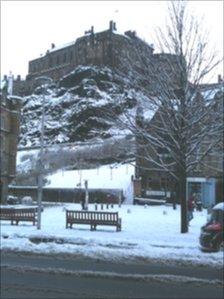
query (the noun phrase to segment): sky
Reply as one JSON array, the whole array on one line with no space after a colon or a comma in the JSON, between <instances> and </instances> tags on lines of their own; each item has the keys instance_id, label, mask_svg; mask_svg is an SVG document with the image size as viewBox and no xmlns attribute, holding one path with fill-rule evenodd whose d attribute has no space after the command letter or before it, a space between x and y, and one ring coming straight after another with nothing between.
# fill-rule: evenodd
<instances>
[{"instance_id":1,"label":"sky","mask_svg":"<svg viewBox=\"0 0 224 299\"><path fill-rule=\"evenodd\" d=\"M12 73L16 76L20 74L24 79L28 72L28 61L39 57L47 51L52 43L59 45L70 42L83 35L85 30L88 30L93 24L95 32L102 31L108 28L110 20L114 20L117 24L118 32L123 32L127 30L135 30L139 36L150 44L154 42L154 34L156 26L164 26L166 17L167 1L17 1L1 0L1 75ZM212 48L215 48L223 57L223 0L218 1L189 1L189 9L193 12L196 17L200 19L204 16L204 27L209 31ZM216 73L224 73L221 65Z\"/></svg>"}]
</instances>

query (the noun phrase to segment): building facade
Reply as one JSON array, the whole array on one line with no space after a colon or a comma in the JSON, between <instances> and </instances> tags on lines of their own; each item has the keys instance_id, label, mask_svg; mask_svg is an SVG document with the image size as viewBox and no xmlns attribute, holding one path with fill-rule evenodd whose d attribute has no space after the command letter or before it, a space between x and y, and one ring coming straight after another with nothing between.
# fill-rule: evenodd
<instances>
[{"instance_id":1,"label":"building facade","mask_svg":"<svg viewBox=\"0 0 224 299\"><path fill-rule=\"evenodd\" d=\"M152 84L160 76L161 78L165 68L170 75L169 77L173 82L178 80L177 72L174 69L177 62L177 56L173 55L161 53L154 54L154 47L138 37L135 31L127 31L123 34L116 33L116 24L111 20L109 24L109 29L104 31L95 33L93 25L89 31L86 31L84 36L78 38L74 41L62 46L57 47L52 43L50 48L44 55L29 62L28 74L25 81L27 90L32 91L37 83L33 80L40 76L48 76L56 82L62 77L81 65L86 65L107 66L114 70L119 71L130 77L136 78L136 72L143 75L142 84L146 85L143 78L150 77L147 84ZM24 84L17 81L18 87Z\"/></svg>"},{"instance_id":2,"label":"building facade","mask_svg":"<svg viewBox=\"0 0 224 299\"><path fill-rule=\"evenodd\" d=\"M187 173L187 196L194 193L202 203L204 207L208 207L223 200L223 136L219 136L217 133L211 136L207 136L203 141L196 153L199 157L192 156L191 160L196 162L196 158L200 159L213 140L219 140L215 146L206 154L198 165ZM149 156L155 161L159 162L159 158L171 164L173 161L166 149L162 147L155 150L157 151L152 150L149 155L149 150L150 146L146 147L146 142L142 136L139 140L137 137L136 173L133 185L135 197L150 198L152 194L163 192L167 193L171 197L178 202L179 198L178 193L178 185L177 181L169 172L175 172L175 169L171 169L171 165L169 171L161 168L156 169L155 163L150 162ZM205 106L207 110L206 101L214 101L215 104L212 111L208 115L207 121L212 125L215 121L221 121L220 116L223 111L223 82L220 81L219 83L210 85L201 86L201 92ZM155 113L154 117L149 121L147 132L153 136L153 126L160 127L159 113ZM214 119L217 110L219 117L219 119ZM211 119L210 119L209 115L213 115Z\"/></svg>"},{"instance_id":3,"label":"building facade","mask_svg":"<svg viewBox=\"0 0 224 299\"><path fill-rule=\"evenodd\" d=\"M25 80L22 80L19 74L14 80L14 95L24 96L31 94L38 84L35 78L42 76L47 76L51 78L56 82L61 78L74 70L77 66L86 65L107 66L114 70L119 71L133 79L139 76L143 75L141 81L142 86L149 86L150 89L157 81L158 77L162 78L165 70L169 77L165 79L174 82L178 82L178 75L176 65L178 62L178 56L164 53L154 53L154 46L147 43L138 36L135 31L127 31L123 34L117 33L116 28L116 24L111 20L108 29L101 32L94 32L93 25L90 30L86 31L84 35L71 42L61 46L57 46L52 42L51 48L47 50L45 54L41 54L39 57L29 61L28 69L28 73ZM149 79L145 83L145 78Z\"/></svg>"},{"instance_id":4,"label":"building facade","mask_svg":"<svg viewBox=\"0 0 224 299\"><path fill-rule=\"evenodd\" d=\"M50 76L53 80L57 80L72 70L79 65L98 65L121 68L119 57L124 56L130 57L130 61L135 61L138 59L135 52L136 45L137 43L141 51L148 55L153 55L153 47L138 38L135 32L127 31L124 35L116 34L116 24L112 21L110 21L109 29L101 32L95 33L92 25L91 30L85 32L84 36L78 38L74 41L62 46L57 47L52 43L50 49L42 56L29 62L29 71L26 79L29 80L35 77L42 75Z\"/></svg>"},{"instance_id":5,"label":"building facade","mask_svg":"<svg viewBox=\"0 0 224 299\"><path fill-rule=\"evenodd\" d=\"M21 103L19 98L14 96L9 96L5 90L1 90L1 95L0 116L1 120L0 135L1 142L0 153L0 202L5 204L7 199L8 193L8 186L14 178L16 174L16 160L18 137L19 133L20 115L20 111Z\"/></svg>"}]
</instances>

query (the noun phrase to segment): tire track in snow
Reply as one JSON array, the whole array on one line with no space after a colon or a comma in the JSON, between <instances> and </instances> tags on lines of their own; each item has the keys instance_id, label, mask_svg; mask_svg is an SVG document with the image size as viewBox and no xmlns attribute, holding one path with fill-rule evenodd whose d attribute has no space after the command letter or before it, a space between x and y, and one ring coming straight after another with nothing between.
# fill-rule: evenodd
<instances>
[{"instance_id":1,"label":"tire track in snow","mask_svg":"<svg viewBox=\"0 0 224 299\"><path fill-rule=\"evenodd\" d=\"M207 279L176 275L164 274L124 274L114 272L100 271L81 270L78 271L68 270L61 268L45 268L33 267L25 266L21 267L4 264L5 265L1 265L2 271L7 270L14 271L18 273L32 272L35 273L45 273L55 275L59 274L62 275L82 277L98 278L103 279L111 279L128 280L148 282L176 283L181 283L192 284L197 286L206 285L206 286L211 285L219 287L223 287L224 285L222 280L211 280Z\"/></svg>"}]
</instances>

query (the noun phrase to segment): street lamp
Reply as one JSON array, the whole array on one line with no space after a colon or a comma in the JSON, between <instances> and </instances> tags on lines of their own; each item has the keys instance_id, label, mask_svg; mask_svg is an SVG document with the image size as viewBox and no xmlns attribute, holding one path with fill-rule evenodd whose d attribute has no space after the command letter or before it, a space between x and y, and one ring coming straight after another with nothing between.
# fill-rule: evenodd
<instances>
[{"instance_id":1,"label":"street lamp","mask_svg":"<svg viewBox=\"0 0 224 299\"><path fill-rule=\"evenodd\" d=\"M43 185L43 160L44 140L44 132L45 112L45 93L46 87L44 87L42 105L42 109L41 126L41 130L40 149L40 162L39 166L38 183L38 206L37 225L37 229L41 229L41 207L42 203ZM53 80L49 77L45 76L41 76L34 79L37 80L41 80L50 82L48 84L53 82Z\"/></svg>"}]
</instances>

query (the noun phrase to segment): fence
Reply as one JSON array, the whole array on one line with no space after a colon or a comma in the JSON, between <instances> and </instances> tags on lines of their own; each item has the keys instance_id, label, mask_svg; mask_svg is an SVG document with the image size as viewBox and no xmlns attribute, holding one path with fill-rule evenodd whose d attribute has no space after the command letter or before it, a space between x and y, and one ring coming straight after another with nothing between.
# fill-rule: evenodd
<instances>
[{"instance_id":1,"label":"fence","mask_svg":"<svg viewBox=\"0 0 224 299\"><path fill-rule=\"evenodd\" d=\"M84 195L85 193L85 189L77 188L51 188L43 187L43 201L54 202L72 202L79 203ZM119 203L119 196L123 190L118 189L89 189L89 203ZM9 194L21 198L25 196L32 196L33 200L37 200L37 186L15 186L9 185ZM123 194L122 196L122 202L124 199Z\"/></svg>"}]
</instances>

